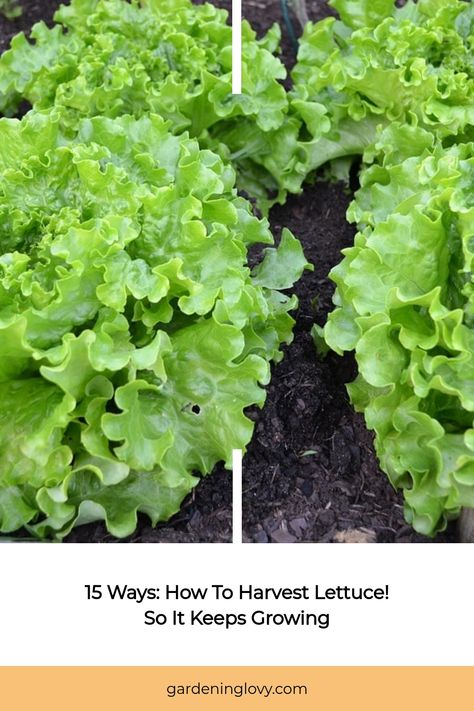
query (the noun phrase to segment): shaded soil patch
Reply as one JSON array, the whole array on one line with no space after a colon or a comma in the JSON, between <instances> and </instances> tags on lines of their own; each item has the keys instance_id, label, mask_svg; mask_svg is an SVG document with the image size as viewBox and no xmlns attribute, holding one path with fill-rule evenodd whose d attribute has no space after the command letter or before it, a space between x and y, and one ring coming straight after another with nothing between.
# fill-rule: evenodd
<instances>
[{"instance_id":1,"label":"shaded soil patch","mask_svg":"<svg viewBox=\"0 0 474 711\"><path fill-rule=\"evenodd\" d=\"M0 14L0 52L7 50L11 39L15 34L21 31L28 33L33 24L42 20L50 26L53 24L52 18L56 10L61 3L54 0L19 0L19 5L21 5L23 12L21 16L10 21Z\"/></svg>"},{"instance_id":2,"label":"shaded soil patch","mask_svg":"<svg viewBox=\"0 0 474 711\"><path fill-rule=\"evenodd\" d=\"M322 325L332 307L333 286L326 275L340 259L340 250L352 243L355 230L345 221L345 212L350 198L344 185L319 183L305 189L304 195L290 198L284 207L274 208L271 215L272 228L276 236L286 225L301 239L307 258L315 264L315 273L306 273L295 288L300 300L294 342L286 348L284 360L274 368L265 409L252 415L256 423L255 437L244 461L244 538L250 542L333 542L357 539L366 542L432 542L414 531L404 522L402 497L393 490L386 476L380 471L374 451L372 434L367 431L362 416L354 412L350 405L344 384L356 376L356 366L352 355L341 358L333 354L324 359L317 357L310 331L314 320ZM436 542L455 541L455 529L438 536Z\"/></svg>"}]
</instances>

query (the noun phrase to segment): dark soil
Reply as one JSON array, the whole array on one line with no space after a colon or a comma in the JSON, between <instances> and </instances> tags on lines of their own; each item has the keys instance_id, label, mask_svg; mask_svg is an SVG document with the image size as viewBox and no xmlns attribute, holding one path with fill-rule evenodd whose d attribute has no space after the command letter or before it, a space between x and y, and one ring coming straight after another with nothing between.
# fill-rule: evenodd
<instances>
[{"instance_id":1,"label":"dark soil","mask_svg":"<svg viewBox=\"0 0 474 711\"><path fill-rule=\"evenodd\" d=\"M354 232L344 219L350 196L344 185L321 183L306 187L304 195L290 198L285 206L274 208L271 214L272 228L277 238L283 226L289 227L301 240L307 257L316 267L314 273L306 273L296 288L300 301L293 344L285 349L285 359L274 368L265 409L250 414L256 423L255 435L244 460L244 540L251 542L432 542L416 533L404 522L401 496L395 493L377 464L371 435L364 426L363 418L351 409L344 385L356 375L353 357L339 358L332 355L323 360L316 355L310 332L314 320L322 325L330 309L333 287L328 278L329 270L341 260L340 250L352 243ZM232 521L232 487L230 474L218 466L213 474L200 483L176 517L153 530L143 516L135 533L127 542L230 542ZM22 0L24 16L13 23L0 18L0 50L5 49L12 35L41 18L49 22L59 3L55 0ZM282 21L279 0L244 0L244 13L260 34L275 22ZM92 524L75 530L68 538L67 542L116 542L102 524ZM308 0L308 10L311 20L319 19L330 13L324 0ZM288 32L283 29L283 59L289 68L294 62L294 54ZM457 537L452 527L448 532L437 537L435 542L454 542ZM231 0L215 0L215 4L230 9Z\"/></svg>"},{"instance_id":2,"label":"dark soil","mask_svg":"<svg viewBox=\"0 0 474 711\"><path fill-rule=\"evenodd\" d=\"M0 14L0 53L8 48L11 38L16 34L21 31L28 33L33 24L41 20L51 26L54 13L61 3L54 0L19 0L19 5L21 5L23 12L21 16L10 21Z\"/></svg>"},{"instance_id":3,"label":"dark soil","mask_svg":"<svg viewBox=\"0 0 474 711\"><path fill-rule=\"evenodd\" d=\"M301 239L308 260L315 264L315 273L306 273L295 288L300 300L294 342L285 351L285 359L274 368L265 408L256 418L256 432L244 462L244 533L248 542L324 542L352 540L363 542L432 542L414 531L404 522L402 496L396 494L379 468L373 449L372 436L365 427L363 417L354 412L349 403L344 384L356 376L356 365L351 355L341 358L331 354L324 360L316 355L310 331L315 320L322 325L331 307L333 286L327 277L329 271L340 259L340 250L352 243L355 231L345 220L345 213L350 197L342 184L319 183L305 189L304 195L290 198L285 206L274 209L270 218L275 236L286 225ZM455 541L455 531L436 537L435 542Z\"/></svg>"}]
</instances>

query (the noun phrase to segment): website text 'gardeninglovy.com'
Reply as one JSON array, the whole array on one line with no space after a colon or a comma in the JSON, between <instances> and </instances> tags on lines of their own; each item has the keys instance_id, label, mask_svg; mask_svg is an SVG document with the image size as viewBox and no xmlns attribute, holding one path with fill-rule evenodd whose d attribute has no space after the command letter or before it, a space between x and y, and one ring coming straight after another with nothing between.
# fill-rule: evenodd
<instances>
[{"instance_id":1,"label":"website text 'gardeninglovy.com'","mask_svg":"<svg viewBox=\"0 0 474 711\"><path fill-rule=\"evenodd\" d=\"M241 683L231 684L222 683L217 684L198 681L198 682L186 685L169 683L165 688L166 696L170 698L189 696L231 696L237 698L242 698L247 696L267 698L272 695L283 696L306 696L309 692L309 687L305 684L253 684L245 681Z\"/></svg>"}]
</instances>

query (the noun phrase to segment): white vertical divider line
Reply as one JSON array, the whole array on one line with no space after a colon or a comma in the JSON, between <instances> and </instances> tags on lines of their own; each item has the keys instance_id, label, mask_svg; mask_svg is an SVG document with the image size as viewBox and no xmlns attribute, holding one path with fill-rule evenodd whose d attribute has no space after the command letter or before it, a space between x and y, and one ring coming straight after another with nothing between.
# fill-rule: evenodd
<instances>
[{"instance_id":1,"label":"white vertical divider line","mask_svg":"<svg viewBox=\"0 0 474 711\"><path fill-rule=\"evenodd\" d=\"M233 510L233 544L236 545L242 544L242 527L243 523L242 516L242 465L243 453L241 449L234 449L232 453L233 488L232 506Z\"/></svg>"},{"instance_id":2,"label":"white vertical divider line","mask_svg":"<svg viewBox=\"0 0 474 711\"><path fill-rule=\"evenodd\" d=\"M232 0L232 94L242 94L242 0Z\"/></svg>"},{"instance_id":3,"label":"white vertical divider line","mask_svg":"<svg viewBox=\"0 0 474 711\"><path fill-rule=\"evenodd\" d=\"M242 0L232 0L232 94L237 95L242 94ZM243 452L239 449L235 449L232 453L233 487L233 544L238 545L242 544L242 527L243 523L242 514L242 466Z\"/></svg>"}]
</instances>

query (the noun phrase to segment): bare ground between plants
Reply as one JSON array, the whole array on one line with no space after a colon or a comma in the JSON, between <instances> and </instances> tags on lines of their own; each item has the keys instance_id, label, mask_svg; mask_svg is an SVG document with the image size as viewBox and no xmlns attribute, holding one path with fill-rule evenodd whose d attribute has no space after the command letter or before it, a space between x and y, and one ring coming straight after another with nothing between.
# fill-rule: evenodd
<instances>
[{"instance_id":1,"label":"bare ground between plants","mask_svg":"<svg viewBox=\"0 0 474 711\"><path fill-rule=\"evenodd\" d=\"M318 359L309 333L314 320L322 324L331 308L333 287L328 278L329 270L340 261L340 250L352 243L354 232L344 219L350 197L342 184L318 183L306 188L303 195L290 198L285 206L274 208L271 214L272 229L278 237L282 227L289 227L301 240L308 260L315 264L314 274L306 273L296 288L300 300L294 342L286 348L284 360L274 368L264 411L253 410L250 415L255 421L255 434L244 461L244 540L257 543L306 542L432 542L416 533L404 522L401 496L395 493L377 464L371 435L364 426L363 418L352 410L343 384L355 376L355 363L351 357ZM141 517L136 531L126 542L231 542L232 494L231 475L220 466L197 486L180 511L172 520L153 529L145 517ZM41 19L49 23L59 3L55 0L22 0L23 16L12 22L0 18L0 51L4 51L13 35L20 30L28 31L32 24ZM279 0L243 0L244 14L259 33L281 19ZM92 524L73 530L66 542L116 542L102 524ZM315 20L329 14L325 0L309 0L309 16ZM290 67L293 60L291 44L284 30L283 47L285 64ZM454 542L456 537L454 525L434 542ZM230 0L215 0L215 4L229 9Z\"/></svg>"}]
</instances>

